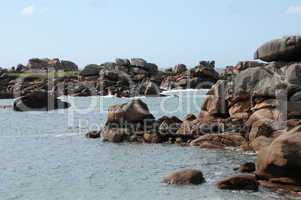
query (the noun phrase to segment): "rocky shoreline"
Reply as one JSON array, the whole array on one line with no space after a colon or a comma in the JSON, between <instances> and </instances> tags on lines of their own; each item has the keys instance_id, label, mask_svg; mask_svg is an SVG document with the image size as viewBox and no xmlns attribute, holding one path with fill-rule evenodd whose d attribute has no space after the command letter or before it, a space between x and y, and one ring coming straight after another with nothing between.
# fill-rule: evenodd
<instances>
[{"instance_id":1,"label":"rocky shoreline","mask_svg":"<svg viewBox=\"0 0 301 200\"><path fill-rule=\"evenodd\" d=\"M164 117L157 119L151 114L146 104L140 100L136 99L126 104L116 105L109 108L107 122L101 131L87 134L87 137L96 138L100 137L105 141L117 143L124 142L149 143L171 143L196 146L203 148L216 149L235 148L241 151L253 152L257 154L256 163L247 163L239 168L239 172L247 172L251 175L239 175L226 178L217 183L217 187L221 189L240 190L250 190L257 191L259 186L267 188L277 192L301 197L301 163L301 94L301 37L295 36L290 36L268 42L257 49L254 57L266 62L242 62L233 67L227 67L220 79L210 90L198 116L190 114L183 120L173 117ZM204 181L201 172L190 170L176 172L164 178L163 182L174 184L200 184Z\"/></svg>"},{"instance_id":2,"label":"rocky shoreline","mask_svg":"<svg viewBox=\"0 0 301 200\"><path fill-rule=\"evenodd\" d=\"M31 59L26 66L20 65L10 70L0 70L0 98L16 98L14 105L15 111L28 111L21 106L30 109L47 110L67 108L71 105L57 99L62 95L80 96L107 95L113 95L117 97L152 96L160 96L162 91L171 89L210 88L205 100L198 115L188 114L183 120L173 116L166 116L156 119L142 100L136 99L124 104L111 106L108 111L107 121L101 130L90 132L85 136L95 139L100 138L104 141L116 143L126 142L141 143L163 143L194 146L209 149L223 149L232 148L247 152L257 153L256 163L247 163L239 167L238 172L249 174L226 177L215 185L221 189L257 191L259 187L265 187L277 192L300 197L301 193L301 86L301 36L289 36L265 43L257 49L254 57L262 62L252 61L239 62L236 66L226 67L224 73L220 75L214 69L215 63L211 61L201 61L195 68L189 69L184 65L180 64L163 72L159 70L157 65L149 63L142 59L118 59L114 62L98 65L94 64L86 66L83 70L79 72L77 65L69 61L61 61L57 59ZM193 170L184 170L172 174L164 178L163 182L171 184L200 184L205 181L201 172Z\"/></svg>"}]
</instances>

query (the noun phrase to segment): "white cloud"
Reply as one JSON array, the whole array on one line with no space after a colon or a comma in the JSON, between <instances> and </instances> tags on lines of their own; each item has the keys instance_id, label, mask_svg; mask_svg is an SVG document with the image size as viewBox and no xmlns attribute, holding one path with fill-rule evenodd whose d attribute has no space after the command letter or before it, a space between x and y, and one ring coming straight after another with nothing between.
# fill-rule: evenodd
<instances>
[{"instance_id":1,"label":"white cloud","mask_svg":"<svg viewBox=\"0 0 301 200\"><path fill-rule=\"evenodd\" d=\"M33 5L31 5L24 7L21 11L21 15L26 16L32 16L34 14L35 8Z\"/></svg>"},{"instance_id":2,"label":"white cloud","mask_svg":"<svg viewBox=\"0 0 301 200\"><path fill-rule=\"evenodd\" d=\"M301 15L301 5L296 5L288 7L287 12L287 14L296 15Z\"/></svg>"}]
</instances>

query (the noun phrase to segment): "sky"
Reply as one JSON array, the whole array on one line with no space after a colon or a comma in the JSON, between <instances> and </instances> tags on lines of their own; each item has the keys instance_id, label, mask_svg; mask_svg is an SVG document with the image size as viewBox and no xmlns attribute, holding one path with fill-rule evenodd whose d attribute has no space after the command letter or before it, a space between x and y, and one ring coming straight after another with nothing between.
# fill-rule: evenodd
<instances>
[{"instance_id":1,"label":"sky","mask_svg":"<svg viewBox=\"0 0 301 200\"><path fill-rule=\"evenodd\" d=\"M183 63L191 67L195 66L200 60L215 60L217 67L222 68L228 65L234 65L239 61L252 60L255 49L265 42L275 38L293 34L301 34L301 0L11 0L7 1L1 0L0 5L0 67L10 67L21 63L26 64L28 59L35 57L43 58L47 57L73 61L82 68L86 65L93 63L98 64L109 61L114 61L115 57L127 58L140 57L157 64L162 68L171 67L179 63Z\"/></svg>"}]
</instances>

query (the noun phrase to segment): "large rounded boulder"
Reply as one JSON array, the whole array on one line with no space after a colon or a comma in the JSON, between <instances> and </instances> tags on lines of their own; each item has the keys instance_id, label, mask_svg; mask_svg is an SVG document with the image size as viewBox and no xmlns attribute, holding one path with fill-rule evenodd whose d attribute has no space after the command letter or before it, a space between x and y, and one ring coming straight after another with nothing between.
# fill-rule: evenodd
<instances>
[{"instance_id":1,"label":"large rounded boulder","mask_svg":"<svg viewBox=\"0 0 301 200\"><path fill-rule=\"evenodd\" d=\"M148 63L148 62L141 58L132 58L130 62L130 63L132 66L137 67L143 69L148 72L151 73L157 73L158 71L158 67L157 65L152 63Z\"/></svg>"},{"instance_id":2,"label":"large rounded boulder","mask_svg":"<svg viewBox=\"0 0 301 200\"><path fill-rule=\"evenodd\" d=\"M142 100L138 99L135 99L130 102L125 104L111 106L108 111L108 117L107 121L112 123L116 122L116 123L120 122L124 122L135 123L142 122L145 120L154 120L154 117L150 112L147 106Z\"/></svg>"},{"instance_id":3,"label":"large rounded boulder","mask_svg":"<svg viewBox=\"0 0 301 200\"><path fill-rule=\"evenodd\" d=\"M301 37L299 36L287 36L289 37L285 37L278 39L273 40L266 43L259 47L255 53L255 59L260 59L267 62L276 61L300 61L301 59Z\"/></svg>"},{"instance_id":4,"label":"large rounded boulder","mask_svg":"<svg viewBox=\"0 0 301 200\"><path fill-rule=\"evenodd\" d=\"M80 73L81 76L98 76L100 71L102 71L100 70L104 68L103 67L99 65L94 64L90 64L86 66Z\"/></svg>"},{"instance_id":5,"label":"large rounded boulder","mask_svg":"<svg viewBox=\"0 0 301 200\"><path fill-rule=\"evenodd\" d=\"M301 180L301 176L300 172L301 166L301 132L287 132L278 137L267 147L260 150L257 156L256 171L256 175L261 178L265 179L274 178L288 177L296 180L300 182Z\"/></svg>"}]
</instances>

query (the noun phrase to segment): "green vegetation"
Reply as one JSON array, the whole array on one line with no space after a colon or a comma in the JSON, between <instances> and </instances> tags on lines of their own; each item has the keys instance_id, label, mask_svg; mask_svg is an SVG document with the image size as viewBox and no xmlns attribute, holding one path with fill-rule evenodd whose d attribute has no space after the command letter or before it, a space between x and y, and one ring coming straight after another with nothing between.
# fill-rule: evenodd
<instances>
[{"instance_id":1,"label":"green vegetation","mask_svg":"<svg viewBox=\"0 0 301 200\"><path fill-rule=\"evenodd\" d=\"M18 73L14 72L8 73L8 76L16 79L19 78L36 77L34 78L46 79L54 77L56 78L60 78L64 77L69 78L73 77L76 78L79 76L79 71L59 71L55 72L28 72Z\"/></svg>"}]
</instances>

